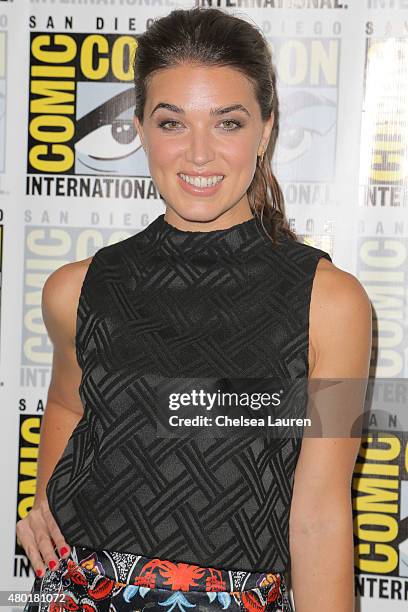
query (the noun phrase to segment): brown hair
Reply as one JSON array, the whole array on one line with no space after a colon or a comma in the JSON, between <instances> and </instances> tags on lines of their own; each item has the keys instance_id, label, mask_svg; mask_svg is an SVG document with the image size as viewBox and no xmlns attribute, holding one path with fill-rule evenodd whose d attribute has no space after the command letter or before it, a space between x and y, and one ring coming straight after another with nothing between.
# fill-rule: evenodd
<instances>
[{"instance_id":1,"label":"brown hair","mask_svg":"<svg viewBox=\"0 0 408 612\"><path fill-rule=\"evenodd\" d=\"M255 174L247 192L249 203L253 214L259 218L265 230L275 244L278 240L278 233L284 234L293 240L297 240L296 234L290 229L285 216L283 193L271 169L271 162L279 130L279 108L276 90L276 76L269 47L261 32L253 25L220 9L198 7L190 9L176 9L166 16L156 19L146 32L136 36L137 47L133 64L136 100L134 113L142 124L149 80L155 71L186 63L209 66L229 66L241 72L253 85L256 98L260 106L262 119L266 121L274 111L274 123L268 145L262 160L258 157Z\"/></svg>"}]
</instances>

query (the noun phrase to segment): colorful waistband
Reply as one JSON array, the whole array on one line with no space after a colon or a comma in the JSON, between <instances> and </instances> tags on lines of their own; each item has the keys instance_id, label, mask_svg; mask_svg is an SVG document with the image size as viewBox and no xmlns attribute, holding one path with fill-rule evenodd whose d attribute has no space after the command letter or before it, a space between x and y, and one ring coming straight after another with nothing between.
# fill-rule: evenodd
<instances>
[{"instance_id":1,"label":"colorful waistband","mask_svg":"<svg viewBox=\"0 0 408 612\"><path fill-rule=\"evenodd\" d=\"M139 612L148 609L152 612L177 609L181 612L188 612L192 607L201 612L255 612L293 612L283 572L252 572L205 567L179 561L148 557L109 550L96 550L79 546L72 546L70 556L61 560L56 570L47 569L43 577L36 578L33 585L31 603L27 602L24 612L61 612L65 610L80 610L90 612ZM50 598L59 596L59 600Z\"/></svg>"},{"instance_id":2,"label":"colorful waistband","mask_svg":"<svg viewBox=\"0 0 408 612\"><path fill-rule=\"evenodd\" d=\"M282 572L250 572L242 570L229 570L211 567L204 567L188 563L148 557L129 553L101 550L94 550L86 547L72 546L71 553L72 560L77 564L79 570L84 572L84 576L93 577L97 574L111 579L124 586L130 584L141 587L167 589L175 591L199 591L226 592L242 591L257 588L265 588L269 591L275 587L278 592L284 579Z\"/></svg>"}]
</instances>

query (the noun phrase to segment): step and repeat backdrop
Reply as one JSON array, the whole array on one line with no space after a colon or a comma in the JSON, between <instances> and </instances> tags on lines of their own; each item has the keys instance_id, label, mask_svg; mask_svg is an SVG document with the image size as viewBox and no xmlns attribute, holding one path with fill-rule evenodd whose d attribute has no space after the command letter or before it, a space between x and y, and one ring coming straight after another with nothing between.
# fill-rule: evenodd
<instances>
[{"instance_id":1,"label":"step and repeat backdrop","mask_svg":"<svg viewBox=\"0 0 408 612\"><path fill-rule=\"evenodd\" d=\"M140 0L1 0L0 5L0 254L1 276L0 326L1 474L2 480L0 590L29 590L35 574L16 539L15 523L31 509L35 493L39 434L50 378L52 348L41 317L41 290L48 275L63 264L88 257L98 249L141 231L166 209L152 181L141 144L132 124L134 97L131 57L135 50L135 34L146 30L153 19L177 8L192 8L192 3ZM357 276L372 300L374 333L371 378L385 382L393 406L408 412L408 397L401 392L408 377L407 323L408 227L407 188L408 158L408 4L407 0L295 0L232 2L221 0L216 5L261 27L271 47L278 79L282 126L272 166L285 194L287 216L302 242L327 250L337 266ZM365 430L352 483L354 525L356 610L378 612L408 610L408 428L390 411ZM336 567L336 549L327 562ZM9 610L21 609L10 601Z\"/></svg>"}]
</instances>

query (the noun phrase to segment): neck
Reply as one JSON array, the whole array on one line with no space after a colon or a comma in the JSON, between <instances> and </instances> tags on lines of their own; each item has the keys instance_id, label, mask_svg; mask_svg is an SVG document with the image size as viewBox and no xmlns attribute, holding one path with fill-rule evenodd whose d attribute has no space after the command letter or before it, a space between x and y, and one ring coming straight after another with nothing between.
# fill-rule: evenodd
<instances>
[{"instance_id":1,"label":"neck","mask_svg":"<svg viewBox=\"0 0 408 612\"><path fill-rule=\"evenodd\" d=\"M163 217L165 222L178 230L192 232L197 231L201 232L214 231L228 229L246 221L253 219L254 215L249 206L244 208L240 206L238 211L236 207L218 216L215 220L209 221L204 221L198 220L188 221L170 209L167 209Z\"/></svg>"}]
</instances>

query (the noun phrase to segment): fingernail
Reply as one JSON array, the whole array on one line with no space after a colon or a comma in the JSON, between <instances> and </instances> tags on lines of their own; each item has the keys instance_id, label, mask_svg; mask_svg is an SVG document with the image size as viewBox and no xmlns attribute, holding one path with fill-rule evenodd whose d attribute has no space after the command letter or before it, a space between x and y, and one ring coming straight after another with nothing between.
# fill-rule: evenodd
<instances>
[{"instance_id":1,"label":"fingernail","mask_svg":"<svg viewBox=\"0 0 408 612\"><path fill-rule=\"evenodd\" d=\"M60 555L62 556L68 552L68 548L64 546L64 548L63 546L60 550Z\"/></svg>"},{"instance_id":2,"label":"fingernail","mask_svg":"<svg viewBox=\"0 0 408 612\"><path fill-rule=\"evenodd\" d=\"M48 565L51 570L53 570L56 565L56 562L53 560L51 560Z\"/></svg>"},{"instance_id":3,"label":"fingernail","mask_svg":"<svg viewBox=\"0 0 408 612\"><path fill-rule=\"evenodd\" d=\"M43 576L42 575L42 569L37 569L36 571L36 575L39 577Z\"/></svg>"}]
</instances>

